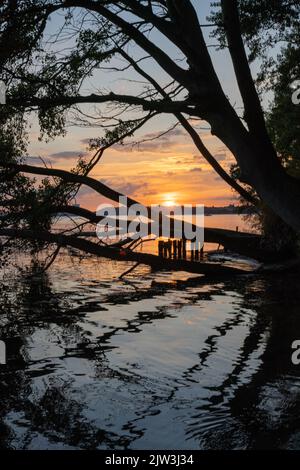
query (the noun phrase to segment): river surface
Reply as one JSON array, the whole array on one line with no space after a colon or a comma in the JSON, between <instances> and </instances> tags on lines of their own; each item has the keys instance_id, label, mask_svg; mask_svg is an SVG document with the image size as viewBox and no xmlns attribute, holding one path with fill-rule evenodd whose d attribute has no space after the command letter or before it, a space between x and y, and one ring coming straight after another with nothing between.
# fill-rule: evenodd
<instances>
[{"instance_id":1,"label":"river surface","mask_svg":"<svg viewBox=\"0 0 300 470\"><path fill-rule=\"evenodd\" d=\"M292 364L292 341L300 339L299 278L296 274L259 277L250 275L225 282L196 281L186 273L154 273L147 267L141 266L124 278L118 277L132 265L62 252L47 273L36 273L34 266L22 262L13 254L11 265L1 268L0 289L0 337L7 345L7 365L0 365L0 449L273 449L277 448L300 449L300 367ZM227 217L222 225L233 229L238 225L236 216L211 216L206 222L212 226L221 226L218 217ZM14 266L18 262L27 266L26 272L17 270Z\"/></svg>"}]
</instances>

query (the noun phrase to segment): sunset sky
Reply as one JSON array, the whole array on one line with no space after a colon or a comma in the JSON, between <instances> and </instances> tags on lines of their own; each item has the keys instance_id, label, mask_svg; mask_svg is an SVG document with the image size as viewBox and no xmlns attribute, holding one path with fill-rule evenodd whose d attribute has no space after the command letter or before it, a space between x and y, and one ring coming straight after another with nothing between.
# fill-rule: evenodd
<instances>
[{"instance_id":1,"label":"sunset sky","mask_svg":"<svg viewBox=\"0 0 300 470\"><path fill-rule=\"evenodd\" d=\"M92 176L100 180L113 188L146 204L166 203L171 201L183 204L188 203L212 205L223 205L232 202L234 196L231 190L197 152L189 137L185 135L185 131L178 127L167 135L157 140L143 143L138 146L116 146L105 153L97 167L92 171ZM76 160L79 154L87 154L87 138L81 138L82 129L72 129L64 139L58 139L52 144L33 143L32 148L36 150L32 163L39 164L38 155L50 163L54 168L69 169L76 165ZM207 132L203 135L203 139L223 167L228 169L233 160L230 154L225 147ZM78 202L84 206L94 210L103 200L92 190L88 188L82 188ZM157 134L155 130L142 135L147 139Z\"/></svg>"},{"instance_id":2,"label":"sunset sky","mask_svg":"<svg viewBox=\"0 0 300 470\"><path fill-rule=\"evenodd\" d=\"M234 193L210 167L199 153L190 138L179 125L168 134L156 140L150 140L170 127L177 121L173 116L163 115L149 122L132 140L136 141L149 140L133 147L131 145L117 146L108 150L91 175L109 185L113 188L146 204L185 203L212 205L224 205L237 201ZM30 159L32 164L40 164L39 156L56 168L69 169L75 166L78 155L87 155L88 140L103 135L102 129L70 126L66 136L47 143L38 141L39 131L34 118L31 132ZM88 94L99 91L106 93L111 90L117 93L135 94L137 89L136 83L126 81L140 79L134 72L130 71L118 75L114 73L100 70L84 82L81 94ZM217 51L211 46L210 51L227 96L239 111L240 101L230 59L225 51ZM221 142L210 134L207 123L198 121L199 131L204 142L211 152L227 171L234 161L230 153ZM93 210L103 201L95 192L83 187L76 202ZM162 85L170 79L149 59L142 64ZM153 36L156 42L175 58L178 52L157 34ZM209 11L209 1L197 2L201 22L207 23L206 16ZM60 15L53 15L46 34L53 34L62 22ZM216 41L208 37L210 28L204 28L207 43L213 45ZM97 113L96 107L85 106L84 110L90 113Z\"/></svg>"}]
</instances>

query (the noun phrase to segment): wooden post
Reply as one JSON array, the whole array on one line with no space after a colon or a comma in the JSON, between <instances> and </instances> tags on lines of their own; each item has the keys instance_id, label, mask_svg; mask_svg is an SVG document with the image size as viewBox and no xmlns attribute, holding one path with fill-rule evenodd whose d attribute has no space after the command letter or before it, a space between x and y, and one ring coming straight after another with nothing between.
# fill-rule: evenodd
<instances>
[{"instance_id":1,"label":"wooden post","mask_svg":"<svg viewBox=\"0 0 300 470\"><path fill-rule=\"evenodd\" d=\"M164 241L163 244L163 255L166 259L168 254L167 250L168 246L166 241Z\"/></svg>"},{"instance_id":2,"label":"wooden post","mask_svg":"<svg viewBox=\"0 0 300 470\"><path fill-rule=\"evenodd\" d=\"M195 251L195 260L198 261L199 261L199 251L197 248Z\"/></svg>"},{"instance_id":3,"label":"wooden post","mask_svg":"<svg viewBox=\"0 0 300 470\"><path fill-rule=\"evenodd\" d=\"M183 239L182 241L183 255L183 259L186 259L186 239Z\"/></svg>"},{"instance_id":4,"label":"wooden post","mask_svg":"<svg viewBox=\"0 0 300 470\"><path fill-rule=\"evenodd\" d=\"M158 253L160 257L163 257L163 242L164 241L160 240L158 242Z\"/></svg>"},{"instance_id":5,"label":"wooden post","mask_svg":"<svg viewBox=\"0 0 300 470\"><path fill-rule=\"evenodd\" d=\"M174 212L175 211L170 211L170 237L173 238L175 237L174 231L175 229Z\"/></svg>"},{"instance_id":6,"label":"wooden post","mask_svg":"<svg viewBox=\"0 0 300 470\"><path fill-rule=\"evenodd\" d=\"M183 241L185 234L185 222L182 217L181 224L181 235Z\"/></svg>"},{"instance_id":7,"label":"wooden post","mask_svg":"<svg viewBox=\"0 0 300 470\"><path fill-rule=\"evenodd\" d=\"M181 259L182 255L182 240L179 240L178 243L178 258Z\"/></svg>"},{"instance_id":8,"label":"wooden post","mask_svg":"<svg viewBox=\"0 0 300 470\"><path fill-rule=\"evenodd\" d=\"M177 244L177 240L173 240L173 256L176 260L177 256L177 251L179 250L177 250L178 248Z\"/></svg>"},{"instance_id":9,"label":"wooden post","mask_svg":"<svg viewBox=\"0 0 300 470\"><path fill-rule=\"evenodd\" d=\"M203 245L200 251L200 260L203 260L204 258L204 247Z\"/></svg>"},{"instance_id":10,"label":"wooden post","mask_svg":"<svg viewBox=\"0 0 300 470\"><path fill-rule=\"evenodd\" d=\"M159 215L159 237L163 236L162 235L162 213L160 210Z\"/></svg>"},{"instance_id":11,"label":"wooden post","mask_svg":"<svg viewBox=\"0 0 300 470\"><path fill-rule=\"evenodd\" d=\"M191 261L194 261L195 252L193 246L191 246Z\"/></svg>"},{"instance_id":12,"label":"wooden post","mask_svg":"<svg viewBox=\"0 0 300 470\"><path fill-rule=\"evenodd\" d=\"M167 249L169 258L173 257L172 256L172 243L171 239L168 239L167 245Z\"/></svg>"}]
</instances>

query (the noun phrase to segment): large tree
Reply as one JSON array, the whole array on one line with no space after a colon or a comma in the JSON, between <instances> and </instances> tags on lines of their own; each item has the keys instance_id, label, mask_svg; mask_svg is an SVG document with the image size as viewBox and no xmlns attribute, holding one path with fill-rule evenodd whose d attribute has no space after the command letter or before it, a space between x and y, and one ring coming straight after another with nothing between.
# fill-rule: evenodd
<instances>
[{"instance_id":1,"label":"large tree","mask_svg":"<svg viewBox=\"0 0 300 470\"><path fill-rule=\"evenodd\" d=\"M44 214L66 206L81 184L88 184L104 195L116 200L119 193L99 182L93 182L88 176L106 148L130 136L152 118L160 114L172 115L190 136L201 154L221 177L251 204L258 205L262 202L295 231L300 230L300 184L297 175L289 171L266 123L266 115L262 104L263 92L251 71L251 61L258 60L263 64L263 73L259 78L262 85L276 75L281 60L266 53L284 42L284 47L298 49L300 5L297 1L278 0L273 2L241 0L223 0L214 4L210 23L201 24L198 13L202 6L190 0L125 0L119 1L97 0L24 0L18 1L6 0L1 4L0 49L1 78L8 84L7 105L0 110L2 124L1 153L2 180L11 187L21 173L57 176L54 183L45 180L40 187L30 186L30 205L18 203L18 195L4 189L3 198L17 205L19 211L30 213L38 208ZM106 130L105 135L91 142L96 154L90 162L80 161L76 169L69 173L43 167L38 168L26 164L24 148L27 136L25 130L28 113L37 112L42 134L51 138L64 132L70 109L74 110L71 118L88 125L94 123ZM87 95L81 92L84 79L104 69L122 73L129 68L140 76L144 84L140 92L132 94L120 94L100 90ZM218 47L226 47L234 70L237 87L243 106L243 112L237 111L224 91L222 76L218 76L210 52L211 45L203 31L210 28ZM237 179L228 174L205 146L196 128L199 121L207 122L212 132L232 153L238 166ZM45 32L53 17L58 24L56 32L46 40ZM86 111L86 104L98 105L94 115ZM24 179L22 183L26 188L32 182Z\"/></svg>"}]
</instances>

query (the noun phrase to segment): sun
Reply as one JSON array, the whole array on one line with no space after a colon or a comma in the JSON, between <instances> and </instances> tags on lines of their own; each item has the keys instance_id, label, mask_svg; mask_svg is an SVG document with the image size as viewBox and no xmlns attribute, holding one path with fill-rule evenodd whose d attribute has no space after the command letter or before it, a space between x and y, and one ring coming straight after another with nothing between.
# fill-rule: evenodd
<instances>
[{"instance_id":1,"label":"sun","mask_svg":"<svg viewBox=\"0 0 300 470\"><path fill-rule=\"evenodd\" d=\"M163 205L169 207L175 206L176 204L177 203L173 200L169 200L165 201Z\"/></svg>"},{"instance_id":2,"label":"sun","mask_svg":"<svg viewBox=\"0 0 300 470\"><path fill-rule=\"evenodd\" d=\"M176 196L176 194L172 193L167 193L169 194L165 194L163 198L164 200L163 205L167 207L171 207L177 205Z\"/></svg>"}]
</instances>

